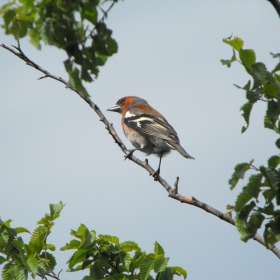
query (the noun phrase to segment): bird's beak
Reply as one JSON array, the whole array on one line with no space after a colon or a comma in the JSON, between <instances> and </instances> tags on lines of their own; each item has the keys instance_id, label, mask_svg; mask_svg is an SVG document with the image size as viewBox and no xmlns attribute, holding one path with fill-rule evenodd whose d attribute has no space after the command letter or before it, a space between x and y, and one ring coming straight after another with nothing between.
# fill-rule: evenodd
<instances>
[{"instance_id":1,"label":"bird's beak","mask_svg":"<svg viewBox=\"0 0 280 280\"><path fill-rule=\"evenodd\" d=\"M117 104L107 109L107 111L111 111L121 113L121 109L119 105L117 105Z\"/></svg>"}]
</instances>

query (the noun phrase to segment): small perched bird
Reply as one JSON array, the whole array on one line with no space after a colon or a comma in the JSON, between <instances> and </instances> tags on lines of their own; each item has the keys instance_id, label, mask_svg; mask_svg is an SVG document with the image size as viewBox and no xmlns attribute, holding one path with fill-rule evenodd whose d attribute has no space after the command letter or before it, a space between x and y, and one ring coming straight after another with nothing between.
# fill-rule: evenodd
<instances>
[{"instance_id":1,"label":"small perched bird","mask_svg":"<svg viewBox=\"0 0 280 280\"><path fill-rule=\"evenodd\" d=\"M116 105L106 110L117 112L122 114L121 125L122 123L123 132L135 148L130 151L126 158L131 156L134 151L138 150L147 154L147 155L154 154L160 158L158 170L153 175L154 179L158 181L162 156L166 155L172 150L176 150L183 156L190 159L195 159L187 153L181 145L177 133L173 128L161 114L149 105L147 101L141 98L134 96L127 96L118 100Z\"/></svg>"}]
</instances>

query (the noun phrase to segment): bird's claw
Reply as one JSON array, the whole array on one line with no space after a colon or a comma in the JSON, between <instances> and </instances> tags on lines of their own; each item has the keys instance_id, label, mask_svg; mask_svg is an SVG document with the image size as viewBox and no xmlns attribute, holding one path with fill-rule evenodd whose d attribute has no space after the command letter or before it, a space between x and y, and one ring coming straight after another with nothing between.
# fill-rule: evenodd
<instances>
[{"instance_id":1,"label":"bird's claw","mask_svg":"<svg viewBox=\"0 0 280 280\"><path fill-rule=\"evenodd\" d=\"M123 160L130 159L131 159L131 157L133 154L135 150L136 149L132 149L131 151L130 149L128 154L124 156L125 159Z\"/></svg>"}]
</instances>

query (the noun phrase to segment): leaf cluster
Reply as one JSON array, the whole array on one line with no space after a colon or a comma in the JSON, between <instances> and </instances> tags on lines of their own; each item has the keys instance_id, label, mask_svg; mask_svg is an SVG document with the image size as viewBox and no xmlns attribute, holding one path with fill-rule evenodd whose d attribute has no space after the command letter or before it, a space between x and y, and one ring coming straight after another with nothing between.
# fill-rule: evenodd
<instances>
[{"instance_id":1,"label":"leaf cluster","mask_svg":"<svg viewBox=\"0 0 280 280\"><path fill-rule=\"evenodd\" d=\"M71 235L75 237L60 250L62 251L75 250L68 262L68 271L73 272L83 270L88 270L89 274L82 279L85 280L113 279L166 280L172 280L174 275L183 276L186 280L187 272L182 268L177 266L169 267L168 264L169 258L165 257L165 252L159 243L155 242L153 253L148 254L141 250L135 242L129 241L120 243L119 238L114 236L104 235L97 235L94 230L89 230L85 225L81 224L77 230L71 230ZM0 220L0 265L3 264L2 275L2 279L7 280L17 279L24 280L28 279L28 274L33 278L38 276L45 280L47 275L58 280L60 275L54 272L56 264L56 260L51 251L55 251L55 245L47 243L47 239L51 232L55 220L59 217L64 206L61 201L59 204L50 204L50 213L48 213L38 222L38 226L31 235L29 243L25 243L19 234L24 233L31 233L23 227L15 228L11 228L11 219L4 222ZM151 274L156 275L155 279Z\"/></svg>"},{"instance_id":2,"label":"leaf cluster","mask_svg":"<svg viewBox=\"0 0 280 280\"><path fill-rule=\"evenodd\" d=\"M250 175L247 185L243 187L242 192L238 195L234 206L228 206L228 209L236 212L236 226L241 235L241 240L246 241L254 237L258 230L262 225L265 220L263 236L267 247L274 244L280 240L280 171L279 167L280 159L279 154L269 157L267 166L261 166L257 169L253 164L253 160L248 163L241 163L236 165L232 176L229 181L230 189L234 189L240 179L244 179L245 173L249 170L255 170L255 174ZM280 63L278 63L272 71L268 71L264 63L256 61L256 55L253 49L243 49L244 41L237 37L234 38L230 37L222 40L233 48L233 56L228 60L221 60L222 64L226 65L230 67L232 62L239 61L251 78L244 87L236 86L246 92L247 102L241 107L242 113L246 123L246 127L242 126L242 133L245 132L249 125L250 114L254 104L258 101L263 101L267 102L267 108L264 119L264 124L265 128L271 129L279 134L280 132L280 123L279 119L280 111L280 75L276 73L280 70ZM275 144L280 150L280 137ZM261 208L259 200L265 201ZM239 60L236 55L236 51L239 55Z\"/></svg>"},{"instance_id":3,"label":"leaf cluster","mask_svg":"<svg viewBox=\"0 0 280 280\"><path fill-rule=\"evenodd\" d=\"M29 243L24 243L23 239L18 235L22 233L30 233L27 229L22 227L16 228L11 228L11 220L3 221L0 220L0 264L5 264L2 270L2 279L6 280L15 279L22 279L20 280L28 279L28 274L30 274L34 279L37 275L43 278L47 275L54 272L53 271L56 265L56 261L54 257L50 252L55 250L55 245L47 243L47 238L51 232L54 222L60 215L61 210L62 210L64 206L61 201L59 204L50 204L50 213L45 215L38 223L39 226L31 233Z\"/></svg>"},{"instance_id":4,"label":"leaf cluster","mask_svg":"<svg viewBox=\"0 0 280 280\"><path fill-rule=\"evenodd\" d=\"M92 280L107 279L111 280L116 279L130 279L149 280L153 279L162 280L171 280L175 274L187 278L187 272L182 267L167 267L169 258L166 258L164 251L160 244L155 241L154 249L154 253L147 254L139 248L139 247L135 242L129 241L120 243L119 238L114 236L104 235L100 235L96 236L96 231L89 231L85 225L81 224L77 231L72 230L71 233L75 238L65 245L61 250L68 250L75 249L74 253L70 258L68 262L69 272L89 269L89 275L84 277L83 280ZM154 279L151 275L152 271L156 276Z\"/></svg>"},{"instance_id":5,"label":"leaf cluster","mask_svg":"<svg viewBox=\"0 0 280 280\"><path fill-rule=\"evenodd\" d=\"M112 32L103 21L107 14L100 6L100 0L86 0L82 1L72 0L48 0L44 1L36 0L23 0L19 1L13 0L0 8L0 16L3 17L4 22L1 27L5 29L6 34L10 34L14 36L16 40L24 37L29 36L31 42L36 48L41 49L41 42L62 49L66 52L67 58L64 62L65 68L69 75L69 86L81 92L85 97L89 96L82 81L93 82L91 75L97 77L99 72L99 67L104 65L109 57L116 53L118 49L118 45L112 37ZM98 17L99 9L105 15ZM118 0L112 0L113 4Z\"/></svg>"}]
</instances>

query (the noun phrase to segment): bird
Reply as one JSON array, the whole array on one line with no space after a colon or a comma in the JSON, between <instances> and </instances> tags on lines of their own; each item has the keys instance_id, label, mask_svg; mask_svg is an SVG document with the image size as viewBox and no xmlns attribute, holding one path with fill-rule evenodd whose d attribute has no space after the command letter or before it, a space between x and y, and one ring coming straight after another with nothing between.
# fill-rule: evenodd
<instances>
[{"instance_id":1,"label":"bird","mask_svg":"<svg viewBox=\"0 0 280 280\"><path fill-rule=\"evenodd\" d=\"M153 154L159 157L159 165L157 171L152 175L156 182L159 178L162 157L168 154L173 150L177 150L183 157L190 159L195 159L190 155L188 154L180 144L179 138L176 132L163 115L149 105L147 101L139 97L133 96L125 96L117 101L115 105L107 109L107 111L111 111L119 113L122 115L121 122L123 131L125 135L135 148L128 151L130 152L124 158L130 158L134 151L138 150L149 155Z\"/></svg>"}]
</instances>

